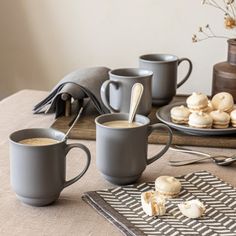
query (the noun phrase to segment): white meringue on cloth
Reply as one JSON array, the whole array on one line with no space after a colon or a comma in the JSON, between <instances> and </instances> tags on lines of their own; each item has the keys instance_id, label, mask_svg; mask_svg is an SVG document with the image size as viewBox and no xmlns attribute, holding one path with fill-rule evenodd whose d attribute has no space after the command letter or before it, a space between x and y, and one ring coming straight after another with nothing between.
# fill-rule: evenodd
<instances>
[{"instance_id":1,"label":"white meringue on cloth","mask_svg":"<svg viewBox=\"0 0 236 236\"><path fill-rule=\"evenodd\" d=\"M200 218L204 213L206 209L203 203L197 199L193 199L193 200L186 201L180 204L178 204L178 206L182 214L189 218L196 219L196 218Z\"/></svg>"}]
</instances>

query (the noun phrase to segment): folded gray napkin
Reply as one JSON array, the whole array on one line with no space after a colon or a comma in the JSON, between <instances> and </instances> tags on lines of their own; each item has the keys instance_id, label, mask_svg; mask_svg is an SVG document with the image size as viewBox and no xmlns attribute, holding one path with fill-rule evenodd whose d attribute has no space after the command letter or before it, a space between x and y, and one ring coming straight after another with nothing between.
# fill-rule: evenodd
<instances>
[{"instance_id":1,"label":"folded gray napkin","mask_svg":"<svg viewBox=\"0 0 236 236\"><path fill-rule=\"evenodd\" d=\"M97 110L101 114L107 113L109 112L102 102L100 95L100 89L102 84L105 80L110 79L108 73L110 69L105 67L90 67L92 68L79 69L74 71L67 75L55 86L47 97L40 102L33 108L33 112L36 114L44 112L45 113L50 113L55 112L56 118L61 115L65 114L65 101L61 96L65 94L74 99L74 102L78 102L77 104L81 104L78 101L82 100L87 97L91 99L92 103Z\"/></svg>"}]
</instances>

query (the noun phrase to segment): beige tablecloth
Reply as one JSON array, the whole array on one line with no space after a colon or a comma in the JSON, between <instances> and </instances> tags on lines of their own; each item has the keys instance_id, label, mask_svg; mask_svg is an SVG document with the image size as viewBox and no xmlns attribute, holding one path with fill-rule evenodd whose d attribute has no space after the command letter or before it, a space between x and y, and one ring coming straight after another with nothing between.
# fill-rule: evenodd
<instances>
[{"instance_id":1,"label":"beige tablecloth","mask_svg":"<svg viewBox=\"0 0 236 236\"><path fill-rule=\"evenodd\" d=\"M54 120L54 115L32 115L32 109L33 105L40 101L48 94L47 92L28 90L23 90L5 99L0 102L0 205L0 235L35 235L33 236L42 235L81 235L94 235L99 236L114 235L121 235L117 228L107 221L81 199L83 192L115 187L113 185L105 181L96 169L95 163L96 153L94 141L74 140L69 142L80 142L86 145L90 149L92 156L92 162L88 171L80 181L65 189L61 194L60 198L54 205L38 208L24 205L16 199L15 195L10 186L9 171L9 156L8 137L11 132L20 129L32 127L50 127ZM160 175L172 175L176 176L199 170L206 170L216 175L232 185L236 186L236 164L229 167L220 167L210 162L180 167L172 167L168 165L168 158L174 158L180 156L185 157L190 154L180 154L169 150L161 159L147 167L139 182L152 181ZM67 179L74 177L83 164L83 159L79 160L76 149L70 153L67 166ZM235 152L235 149L198 148L194 148L212 153L222 153L230 155ZM149 157L153 154L162 147L158 145L149 145Z\"/></svg>"}]
</instances>

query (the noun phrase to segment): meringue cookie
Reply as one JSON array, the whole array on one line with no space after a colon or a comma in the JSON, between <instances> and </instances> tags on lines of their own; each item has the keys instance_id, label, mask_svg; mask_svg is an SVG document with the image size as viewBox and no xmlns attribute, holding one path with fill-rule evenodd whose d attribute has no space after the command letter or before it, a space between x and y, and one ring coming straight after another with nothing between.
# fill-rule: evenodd
<instances>
[{"instance_id":1,"label":"meringue cookie","mask_svg":"<svg viewBox=\"0 0 236 236\"><path fill-rule=\"evenodd\" d=\"M159 176L155 181L155 188L159 195L160 196L168 199L169 198L173 198L178 197L179 193L181 189L181 184L179 180L171 176Z\"/></svg>"},{"instance_id":2,"label":"meringue cookie","mask_svg":"<svg viewBox=\"0 0 236 236\"><path fill-rule=\"evenodd\" d=\"M192 113L189 117L189 123L188 121L189 126L197 128L211 128L213 121L212 117L206 113L202 112L194 112L196 113Z\"/></svg>"},{"instance_id":3,"label":"meringue cookie","mask_svg":"<svg viewBox=\"0 0 236 236\"><path fill-rule=\"evenodd\" d=\"M165 205L165 201L163 198L159 197L157 192L155 191L149 191L141 193L141 202L143 210L147 215L151 216L155 216L164 215L166 211Z\"/></svg>"},{"instance_id":4,"label":"meringue cookie","mask_svg":"<svg viewBox=\"0 0 236 236\"><path fill-rule=\"evenodd\" d=\"M212 104L210 100L208 102L207 110L206 108L206 113L209 113L214 110Z\"/></svg>"},{"instance_id":5,"label":"meringue cookie","mask_svg":"<svg viewBox=\"0 0 236 236\"><path fill-rule=\"evenodd\" d=\"M199 199L196 199L192 200L186 201L180 204L178 204L178 206L182 214L189 218L195 219L201 217L204 213L206 209L203 203L198 200Z\"/></svg>"},{"instance_id":6,"label":"meringue cookie","mask_svg":"<svg viewBox=\"0 0 236 236\"><path fill-rule=\"evenodd\" d=\"M189 117L190 113L189 109L183 105L179 106L177 106L172 108L170 112L172 121L175 123L182 124L188 124Z\"/></svg>"},{"instance_id":7,"label":"meringue cookie","mask_svg":"<svg viewBox=\"0 0 236 236\"><path fill-rule=\"evenodd\" d=\"M234 101L233 97L230 93L224 92L220 92L213 96L212 101L211 100L214 109L217 110L221 110L229 113L230 112L233 110L234 105Z\"/></svg>"},{"instance_id":8,"label":"meringue cookie","mask_svg":"<svg viewBox=\"0 0 236 236\"><path fill-rule=\"evenodd\" d=\"M213 121L213 128L227 128L229 125L230 119L230 115L228 113L218 110L210 112L210 116L212 117Z\"/></svg>"},{"instance_id":9,"label":"meringue cookie","mask_svg":"<svg viewBox=\"0 0 236 236\"><path fill-rule=\"evenodd\" d=\"M230 113L231 123L233 127L236 127L236 109L234 110Z\"/></svg>"},{"instance_id":10,"label":"meringue cookie","mask_svg":"<svg viewBox=\"0 0 236 236\"><path fill-rule=\"evenodd\" d=\"M186 101L187 105L188 109L189 108L191 112L198 111L206 111L208 108L208 98L205 94L201 93L199 93L193 92L191 96L188 97Z\"/></svg>"}]
</instances>

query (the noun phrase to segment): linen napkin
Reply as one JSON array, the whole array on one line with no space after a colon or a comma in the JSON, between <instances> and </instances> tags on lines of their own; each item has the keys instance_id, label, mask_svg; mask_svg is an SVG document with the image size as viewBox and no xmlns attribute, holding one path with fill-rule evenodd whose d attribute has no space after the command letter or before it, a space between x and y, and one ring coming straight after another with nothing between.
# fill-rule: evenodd
<instances>
[{"instance_id":1,"label":"linen napkin","mask_svg":"<svg viewBox=\"0 0 236 236\"><path fill-rule=\"evenodd\" d=\"M55 112L56 119L59 116L64 114L65 110L65 102L60 95L66 94L72 97L75 103L78 107L81 102L77 102L87 98L91 99L92 103L96 109L100 114L108 113L109 112L102 102L100 94L100 89L102 84L105 80L110 79L108 73L110 69L106 67L92 67L88 68L78 69L70 73L63 78L52 90L49 95L40 102L32 109L35 114L44 113L51 113Z\"/></svg>"}]
</instances>

